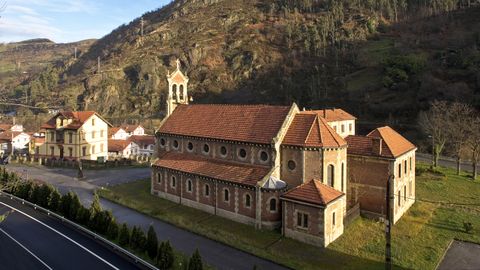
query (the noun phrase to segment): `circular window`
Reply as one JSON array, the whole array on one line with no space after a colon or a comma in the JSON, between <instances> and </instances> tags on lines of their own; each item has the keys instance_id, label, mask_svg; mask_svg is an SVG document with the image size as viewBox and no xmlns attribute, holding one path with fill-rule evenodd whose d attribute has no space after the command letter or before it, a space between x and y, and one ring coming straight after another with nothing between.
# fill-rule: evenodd
<instances>
[{"instance_id":1,"label":"circular window","mask_svg":"<svg viewBox=\"0 0 480 270\"><path fill-rule=\"evenodd\" d=\"M161 146L165 146L166 142L167 141L163 138L160 139L160 144Z\"/></svg>"},{"instance_id":2,"label":"circular window","mask_svg":"<svg viewBox=\"0 0 480 270\"><path fill-rule=\"evenodd\" d=\"M173 145L174 148L178 149L179 145L178 141L176 140L174 140Z\"/></svg>"},{"instance_id":3,"label":"circular window","mask_svg":"<svg viewBox=\"0 0 480 270\"><path fill-rule=\"evenodd\" d=\"M208 144L204 144L203 149L203 150L205 153L209 153L209 149L210 151L209 146Z\"/></svg>"},{"instance_id":4,"label":"circular window","mask_svg":"<svg viewBox=\"0 0 480 270\"><path fill-rule=\"evenodd\" d=\"M187 149L190 151L194 150L193 149L193 143L191 142L189 142L187 146Z\"/></svg>"},{"instance_id":5,"label":"circular window","mask_svg":"<svg viewBox=\"0 0 480 270\"><path fill-rule=\"evenodd\" d=\"M227 154L227 148L224 146L222 146L220 150L220 154L223 156L226 156Z\"/></svg>"},{"instance_id":6,"label":"circular window","mask_svg":"<svg viewBox=\"0 0 480 270\"><path fill-rule=\"evenodd\" d=\"M269 156L267 152L265 151L261 151L260 154L260 160L264 162L266 162L268 160Z\"/></svg>"},{"instance_id":7,"label":"circular window","mask_svg":"<svg viewBox=\"0 0 480 270\"><path fill-rule=\"evenodd\" d=\"M239 154L240 158L244 159L245 157L246 159L247 154L246 150L242 148L242 149L239 150Z\"/></svg>"},{"instance_id":8,"label":"circular window","mask_svg":"<svg viewBox=\"0 0 480 270\"><path fill-rule=\"evenodd\" d=\"M288 167L290 170L294 170L296 168L296 164L293 160L289 160L291 161L288 161Z\"/></svg>"}]
</instances>

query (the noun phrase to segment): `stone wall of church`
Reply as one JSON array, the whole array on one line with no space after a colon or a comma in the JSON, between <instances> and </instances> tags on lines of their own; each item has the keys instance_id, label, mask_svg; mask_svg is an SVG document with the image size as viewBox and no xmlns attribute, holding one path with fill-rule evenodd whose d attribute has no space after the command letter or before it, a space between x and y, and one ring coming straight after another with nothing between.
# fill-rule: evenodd
<instances>
[{"instance_id":1,"label":"stone wall of church","mask_svg":"<svg viewBox=\"0 0 480 270\"><path fill-rule=\"evenodd\" d=\"M281 147L281 173L280 178L288 184L289 188L295 187L303 183L303 170L304 164L303 153L302 149L298 148L288 147Z\"/></svg>"},{"instance_id":2,"label":"stone wall of church","mask_svg":"<svg viewBox=\"0 0 480 270\"><path fill-rule=\"evenodd\" d=\"M160 156L167 151L174 151L186 154L192 154L199 155L204 157L250 164L267 166L272 167L274 154L274 149L269 145L255 145L230 142L225 142L205 140L201 138L188 138L163 135L161 136L157 136L157 152Z\"/></svg>"},{"instance_id":3,"label":"stone wall of church","mask_svg":"<svg viewBox=\"0 0 480 270\"><path fill-rule=\"evenodd\" d=\"M180 204L195 208L239 222L252 225L256 225L257 211L261 211L262 228L275 228L280 226L281 218L281 213L279 197L280 191L269 191L263 190L260 195L261 203L261 210L257 206L257 191L252 187L247 187L224 182L206 179L195 176L190 176L155 167L153 167L151 179L152 189L152 193L162 198L170 200ZM272 211L270 208L270 202L273 198L275 207Z\"/></svg>"},{"instance_id":4,"label":"stone wall of church","mask_svg":"<svg viewBox=\"0 0 480 270\"><path fill-rule=\"evenodd\" d=\"M310 244L323 247L325 245L324 236L324 209L312 206L288 201L283 201L283 220L282 229L285 236ZM305 214L308 217L305 224L303 223ZM301 220L299 223L299 215Z\"/></svg>"}]
</instances>

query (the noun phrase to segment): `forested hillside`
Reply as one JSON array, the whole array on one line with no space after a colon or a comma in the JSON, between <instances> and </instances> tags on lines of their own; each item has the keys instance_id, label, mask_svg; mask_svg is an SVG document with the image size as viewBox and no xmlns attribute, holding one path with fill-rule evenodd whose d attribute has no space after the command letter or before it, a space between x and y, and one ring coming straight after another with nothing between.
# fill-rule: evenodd
<instances>
[{"instance_id":1,"label":"forested hillside","mask_svg":"<svg viewBox=\"0 0 480 270\"><path fill-rule=\"evenodd\" d=\"M411 129L415 123L418 111L426 109L432 99L465 100L476 106L480 105L480 22L480 10L474 1L438 0L282 0L177 0L162 8L148 13L95 42L81 57L50 74L56 78L50 86L50 95L35 95L34 86L39 77L33 78L23 86L29 89L32 99L28 101L33 105L54 101L72 108L93 109L112 117L162 117L165 102L167 69L174 69L174 61L178 56L190 79L190 86L195 102L215 102L289 104L294 101L302 107L344 107L359 117L365 123L387 121L393 125Z\"/></svg>"}]
</instances>

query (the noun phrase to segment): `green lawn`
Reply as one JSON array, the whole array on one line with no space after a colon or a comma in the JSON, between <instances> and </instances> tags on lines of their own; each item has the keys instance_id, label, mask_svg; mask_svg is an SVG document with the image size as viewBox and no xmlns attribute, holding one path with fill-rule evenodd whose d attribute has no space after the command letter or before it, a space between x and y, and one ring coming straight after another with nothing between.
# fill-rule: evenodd
<instances>
[{"instance_id":1,"label":"green lawn","mask_svg":"<svg viewBox=\"0 0 480 270\"><path fill-rule=\"evenodd\" d=\"M293 268L304 269L383 269L384 247L384 227L382 223L362 218L355 220L338 240L325 249L307 245L291 239L282 238L278 231L255 230L253 227L241 224L167 201L149 194L150 184L148 178L98 192L101 196L189 230L227 244L272 260ZM396 269L434 269L445 251L450 241L455 238L480 243L480 206L467 204L479 204L480 182L468 179L467 175L456 176L451 169L439 169L447 176L441 176L427 172L417 177L417 201L392 230L392 244L393 262ZM474 230L471 234L464 232L463 221L473 222ZM426 165L418 164L418 168L426 168ZM459 203L467 205L455 205L450 203ZM444 203L431 203L439 201Z\"/></svg>"}]
</instances>

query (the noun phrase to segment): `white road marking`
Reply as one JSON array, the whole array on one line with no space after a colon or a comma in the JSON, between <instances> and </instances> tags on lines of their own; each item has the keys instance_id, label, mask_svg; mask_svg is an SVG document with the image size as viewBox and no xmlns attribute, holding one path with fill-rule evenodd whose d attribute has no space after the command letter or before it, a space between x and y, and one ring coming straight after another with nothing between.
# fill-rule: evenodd
<instances>
[{"instance_id":1,"label":"white road marking","mask_svg":"<svg viewBox=\"0 0 480 270\"><path fill-rule=\"evenodd\" d=\"M0 231L3 233L17 244L25 250L36 259L44 265L47 269L52 270L53 270L52 268L43 261L31 251L19 242L9 234L7 232L0 228Z\"/></svg>"},{"instance_id":2,"label":"white road marking","mask_svg":"<svg viewBox=\"0 0 480 270\"><path fill-rule=\"evenodd\" d=\"M0 202L0 204L12 209L39 223L44 226L60 235L76 245L86 251L114 269L119 270L121 270L120 269L116 267L98 255L88 249L82 245L57 230L37 219L27 214L22 211L2 202Z\"/></svg>"}]
</instances>

